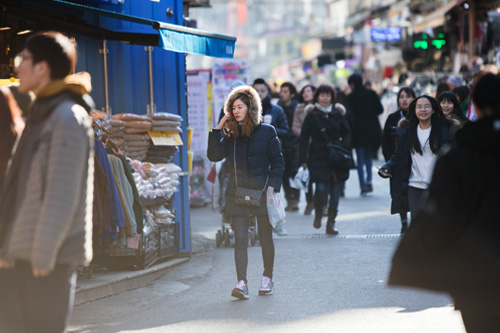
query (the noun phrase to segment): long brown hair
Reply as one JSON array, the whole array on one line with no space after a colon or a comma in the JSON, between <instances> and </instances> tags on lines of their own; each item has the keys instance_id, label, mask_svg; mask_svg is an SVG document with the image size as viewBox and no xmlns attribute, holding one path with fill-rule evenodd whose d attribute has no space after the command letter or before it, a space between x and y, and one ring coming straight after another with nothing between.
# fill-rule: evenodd
<instances>
[{"instance_id":1,"label":"long brown hair","mask_svg":"<svg viewBox=\"0 0 500 333\"><path fill-rule=\"evenodd\" d=\"M250 110L250 100L248 96L242 93L234 99L233 104L237 100L241 100L247 107L247 112L246 116L241 124L241 134L238 128L239 125L235 118L231 108L231 116L230 120L226 123L225 130L228 135L232 136L235 140L240 139L246 140L250 138L252 134L254 129L254 125L251 120L249 116Z\"/></svg>"}]
</instances>

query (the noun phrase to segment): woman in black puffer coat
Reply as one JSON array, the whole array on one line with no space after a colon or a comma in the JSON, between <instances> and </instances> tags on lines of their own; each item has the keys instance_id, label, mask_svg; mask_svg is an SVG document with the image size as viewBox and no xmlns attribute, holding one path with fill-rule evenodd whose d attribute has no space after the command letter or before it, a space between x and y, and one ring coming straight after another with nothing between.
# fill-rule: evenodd
<instances>
[{"instance_id":1,"label":"woman in black puffer coat","mask_svg":"<svg viewBox=\"0 0 500 333\"><path fill-rule=\"evenodd\" d=\"M337 143L351 151L351 133L347 122L342 112L345 113L345 108L333 103L335 99L335 90L330 86L326 85L322 85L315 90L314 99L314 105L308 106L315 109L308 113L304 121L300 137L299 162L303 167L309 169L310 181L315 183L316 188L314 196L315 216L313 226L318 229L321 227L321 221L323 214L324 199L328 191L330 196L327 225L326 230L326 234L339 234L334 228L335 220L337 215L341 183L348 179L349 175L349 170L342 172L336 171L331 168L328 159L328 151L327 142L321 130L324 127L332 143Z\"/></svg>"},{"instance_id":2,"label":"woman in black puffer coat","mask_svg":"<svg viewBox=\"0 0 500 333\"><path fill-rule=\"evenodd\" d=\"M259 96L253 88L248 86L241 86L232 90L225 103L224 110L225 114L216 128L209 133L208 152L208 159L214 162L219 161L225 158L229 169L229 179L225 197L226 201L225 214L231 218L232 227L235 233L235 259L238 283L232 292L232 296L242 299L248 298L247 274L247 256L249 216L257 216L259 237L263 255L264 269L259 295L270 295L274 289L272 280L274 260L274 246L272 236L272 227L269 220L266 202L267 187L272 187L276 193L280 191L284 166L280 145L276 131L273 126L262 123L262 108ZM236 190L236 184L241 188L263 190L262 202L259 208L251 208L237 205L234 199Z\"/></svg>"}]
</instances>

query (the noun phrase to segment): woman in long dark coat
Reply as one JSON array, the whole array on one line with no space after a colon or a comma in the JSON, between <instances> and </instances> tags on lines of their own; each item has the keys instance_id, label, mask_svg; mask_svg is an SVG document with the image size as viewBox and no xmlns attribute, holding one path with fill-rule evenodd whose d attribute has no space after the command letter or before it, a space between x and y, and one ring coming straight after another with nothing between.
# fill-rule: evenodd
<instances>
[{"instance_id":1,"label":"woman in long dark coat","mask_svg":"<svg viewBox=\"0 0 500 333\"><path fill-rule=\"evenodd\" d=\"M333 103L335 99L335 90L330 86L326 85L322 85L316 89L314 96L314 105L308 106L315 108L308 113L304 121L300 137L299 164L305 168L309 169L310 181L315 183L314 203L315 209L314 227L318 229L321 227L321 220L323 216L323 207L325 203L326 194L329 193L330 197L326 230L326 234L338 234L334 227L338 209L341 183L348 179L349 175L349 170L345 171L338 171L332 169L328 160L328 143L320 129L325 128L325 132L333 143L337 143L350 151L351 149L351 136L348 124L344 116L339 110L343 110L345 114L345 108L336 107Z\"/></svg>"},{"instance_id":2,"label":"woman in long dark coat","mask_svg":"<svg viewBox=\"0 0 500 333\"><path fill-rule=\"evenodd\" d=\"M267 187L272 187L276 193L280 191L284 167L280 144L276 131L273 126L262 123L262 108L259 96L253 88L248 86L241 86L232 90L225 103L224 110L225 114L216 128L209 133L208 149L207 153L209 160L216 162L226 158L229 171L229 178L225 197L226 201L225 214L231 218L232 227L235 233L235 260L238 284L232 291L232 296L242 299L248 299L247 265L248 261L247 249L248 241L249 216L257 216L259 238L262 249L264 268L259 295L270 295L273 291L274 244L272 237L272 227L269 220L266 202ZM263 190L263 194L260 207L254 208L238 205L235 200L236 185L243 188Z\"/></svg>"},{"instance_id":3,"label":"woman in long dark coat","mask_svg":"<svg viewBox=\"0 0 500 333\"><path fill-rule=\"evenodd\" d=\"M379 175L384 178L392 177L393 185L391 189L392 200L391 213L395 213L410 210L412 219L420 205L420 200L430 181L435 161L440 148L449 141L449 125L437 100L430 96L424 95L413 100L409 108L409 118L401 121L398 130L399 140L397 149L391 158L379 171Z\"/></svg>"},{"instance_id":4,"label":"woman in long dark coat","mask_svg":"<svg viewBox=\"0 0 500 333\"><path fill-rule=\"evenodd\" d=\"M437 161L427 197L395 253L389 281L390 285L409 286L449 292L455 301L455 307L461 311L467 332L500 332L500 227L498 215L500 204L500 103L500 76L488 74L480 80L474 90L473 101L479 120L475 122L468 122L456 134L454 143Z\"/></svg>"},{"instance_id":5,"label":"woman in long dark coat","mask_svg":"<svg viewBox=\"0 0 500 333\"><path fill-rule=\"evenodd\" d=\"M409 106L416 97L414 90L409 87L402 87L397 94L397 100L398 110L388 116L383 129L382 147L382 151L386 162L390 160L396 149L396 144L398 140L397 128L400 121L408 116L409 112ZM399 210L391 210L391 214L399 214L402 226L401 230L401 234L405 233L408 227L408 209L404 208ZM393 197L393 192L394 182L391 178L390 183L390 187L391 197Z\"/></svg>"}]
</instances>

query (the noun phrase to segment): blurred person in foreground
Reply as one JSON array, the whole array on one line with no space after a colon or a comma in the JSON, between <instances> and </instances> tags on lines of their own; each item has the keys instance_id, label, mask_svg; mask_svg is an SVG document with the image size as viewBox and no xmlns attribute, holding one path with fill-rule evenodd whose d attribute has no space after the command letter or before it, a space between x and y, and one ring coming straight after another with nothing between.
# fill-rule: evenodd
<instances>
[{"instance_id":1,"label":"blurred person in foreground","mask_svg":"<svg viewBox=\"0 0 500 333\"><path fill-rule=\"evenodd\" d=\"M90 91L90 76L86 73L70 75L74 70L76 63L76 47L68 38L57 32L35 33L27 39L15 70L20 80L19 90L22 94L31 90L36 97L29 118L6 175L0 195L0 268L13 268L16 280L16 286L25 332L64 332L73 302L76 279L76 266L89 264L92 256L92 245L93 155L93 133L88 113L91 109L84 96Z\"/></svg>"},{"instance_id":2,"label":"blurred person in foreground","mask_svg":"<svg viewBox=\"0 0 500 333\"><path fill-rule=\"evenodd\" d=\"M398 139L398 125L402 119L406 119L409 115L409 107L411 103L416 97L416 95L413 89L409 87L402 87L397 94L397 100L398 110L388 116L383 130L382 151L386 162L388 162L396 150L396 146ZM408 208L403 206L399 207L393 204L397 201L393 200L391 207L391 214L399 214L401 222L401 234L405 233L408 227ZM396 186L391 177L390 182L390 190L391 196L397 192L397 189L392 189Z\"/></svg>"},{"instance_id":3,"label":"blurred person in foreground","mask_svg":"<svg viewBox=\"0 0 500 333\"><path fill-rule=\"evenodd\" d=\"M358 174L360 190L361 196L366 196L368 193L373 191L372 180L372 151L374 146L380 145L382 136L382 131L378 117L383 111L383 107L381 104L378 96L374 91L366 89L363 85L363 81L361 75L357 74L353 74L348 78L348 83L352 91L347 97L353 116L353 122L351 123L352 137L352 145L356 151Z\"/></svg>"},{"instance_id":4,"label":"blurred person in foreground","mask_svg":"<svg viewBox=\"0 0 500 333\"><path fill-rule=\"evenodd\" d=\"M21 115L21 111L10 90L5 87L0 87L0 188L1 188L7 167L14 145L24 129L25 123ZM13 269L0 269L0 324L1 332L8 333L16 333L22 331L22 324L16 290L12 286L16 283Z\"/></svg>"},{"instance_id":5,"label":"blurred person in foreground","mask_svg":"<svg viewBox=\"0 0 500 333\"><path fill-rule=\"evenodd\" d=\"M473 94L473 102L479 119L475 122L467 122L464 127L456 133L456 139L452 146L444 149L436 164L427 197L394 255L389 285L408 286L434 290L450 293L455 302L455 308L460 310L467 332L500 332L500 225L498 221L498 208L500 204L500 96L500 76L488 73L478 82Z\"/></svg>"}]
</instances>

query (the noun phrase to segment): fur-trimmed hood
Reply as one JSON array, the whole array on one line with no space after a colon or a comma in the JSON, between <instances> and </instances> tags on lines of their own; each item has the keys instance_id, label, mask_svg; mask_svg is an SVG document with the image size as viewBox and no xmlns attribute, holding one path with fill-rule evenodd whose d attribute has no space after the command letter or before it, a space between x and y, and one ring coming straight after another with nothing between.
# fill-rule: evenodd
<instances>
[{"instance_id":1,"label":"fur-trimmed hood","mask_svg":"<svg viewBox=\"0 0 500 333\"><path fill-rule=\"evenodd\" d=\"M233 89L228 96L224 105L224 114L232 114L232 106L237 97L241 94L245 95L249 98L250 102L250 106L248 111L248 115L254 126L260 124L262 120L262 109L260 97L256 91L253 87L247 85L243 85Z\"/></svg>"},{"instance_id":2,"label":"fur-trimmed hood","mask_svg":"<svg viewBox=\"0 0 500 333\"><path fill-rule=\"evenodd\" d=\"M345 116L346 112L346 108L341 104L339 103L335 103L333 107L332 113L338 112L340 115ZM305 107L304 112L307 114L314 110L315 109L315 105L314 104L310 104Z\"/></svg>"}]
</instances>

